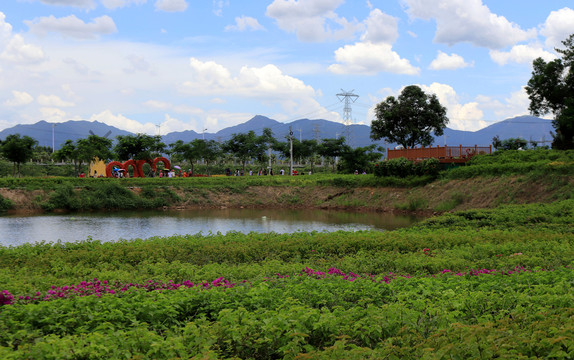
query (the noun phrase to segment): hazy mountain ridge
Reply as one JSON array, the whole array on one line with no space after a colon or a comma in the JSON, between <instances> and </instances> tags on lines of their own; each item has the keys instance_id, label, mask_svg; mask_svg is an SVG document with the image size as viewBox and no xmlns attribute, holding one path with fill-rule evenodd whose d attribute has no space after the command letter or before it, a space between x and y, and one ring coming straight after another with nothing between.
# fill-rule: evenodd
<instances>
[{"instance_id":1,"label":"hazy mountain ridge","mask_svg":"<svg viewBox=\"0 0 574 360\"><path fill-rule=\"evenodd\" d=\"M247 122L223 129L215 133L201 133L191 130L172 132L162 136L164 143L170 144L178 140L188 142L197 139L224 141L230 139L233 134L254 131L257 135L261 134L264 128L270 128L277 139L283 141L288 137L290 126L294 137L301 140L346 137L351 146L367 146L374 143L392 148L397 144L380 141L373 142L370 138L370 126L366 125L353 124L346 128L343 124L326 120L299 119L290 123L283 123L258 114ZM472 145L487 146L492 143L492 138L498 135L501 139L522 137L527 140L542 141L548 146L553 137L549 134L554 130L551 121L531 116L520 116L496 123L477 131L463 131L446 128L443 136L436 137L433 146L446 144L451 146L458 145L468 146ZM4 139L8 135L17 133L33 137L43 146L52 146L52 134L54 138L54 144L57 150L67 139L75 140L89 136L91 130L95 135L103 136L111 130L110 139L120 135L134 134L100 122L80 121L71 121L55 124L41 121L35 124L19 125L0 131L0 139Z\"/></svg>"}]
</instances>

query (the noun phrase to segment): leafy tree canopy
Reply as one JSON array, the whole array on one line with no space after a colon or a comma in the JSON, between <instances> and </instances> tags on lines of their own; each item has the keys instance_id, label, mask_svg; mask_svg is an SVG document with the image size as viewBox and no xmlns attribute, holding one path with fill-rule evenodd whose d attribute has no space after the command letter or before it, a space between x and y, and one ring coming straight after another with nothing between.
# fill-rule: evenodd
<instances>
[{"instance_id":1,"label":"leafy tree canopy","mask_svg":"<svg viewBox=\"0 0 574 360\"><path fill-rule=\"evenodd\" d=\"M12 134L7 136L5 140L1 143L1 147L0 149L3 156L8 160L14 162L14 169L13 176L20 175L20 164L30 160L34 154L34 148L38 142L34 139L28 136L21 137L20 134Z\"/></svg>"},{"instance_id":2,"label":"leafy tree canopy","mask_svg":"<svg viewBox=\"0 0 574 360\"><path fill-rule=\"evenodd\" d=\"M533 115L538 116L550 113L554 115L553 125L556 131L553 141L552 147L558 149L574 149L574 33L561 43L565 46L565 49L555 49L562 57L548 62L541 58L534 59L532 76L526 87L526 91L529 97L530 101L529 109Z\"/></svg>"},{"instance_id":3,"label":"leafy tree canopy","mask_svg":"<svg viewBox=\"0 0 574 360\"><path fill-rule=\"evenodd\" d=\"M432 132L438 136L442 135L444 129L448 123L448 119L446 115L447 109L441 105L435 94L428 95L419 87L415 85L411 85L404 88L398 98L390 96L376 106L375 111L375 115L376 119L372 121L371 130L371 138L374 140L386 139L390 142L397 143L406 148L411 148L417 145L428 146L432 144L433 140Z\"/></svg>"},{"instance_id":4,"label":"leafy tree canopy","mask_svg":"<svg viewBox=\"0 0 574 360\"><path fill-rule=\"evenodd\" d=\"M123 161L131 159L140 160L151 159L162 154L166 150L166 145L161 140L161 136L152 136L144 134L138 134L136 135L120 135L116 137L117 143L114 147L114 151L117 155L119 160Z\"/></svg>"}]
</instances>

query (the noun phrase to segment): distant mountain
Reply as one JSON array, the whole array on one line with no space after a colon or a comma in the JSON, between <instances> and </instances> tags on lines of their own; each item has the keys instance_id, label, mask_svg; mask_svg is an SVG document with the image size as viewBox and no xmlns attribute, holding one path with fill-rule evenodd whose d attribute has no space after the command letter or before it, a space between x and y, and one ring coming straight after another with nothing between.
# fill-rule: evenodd
<instances>
[{"instance_id":1,"label":"distant mountain","mask_svg":"<svg viewBox=\"0 0 574 360\"><path fill-rule=\"evenodd\" d=\"M354 124L347 127L340 123L320 119L316 120L304 119L297 120L290 123L282 123L264 116L258 115L244 123L223 129L215 133L200 133L190 130L166 134L162 138L167 145L179 140L186 142L203 138L207 140L225 141L230 139L233 134L253 131L258 135L262 134L264 128L270 128L277 139L284 142L291 126L294 137L300 140L345 137L350 145L354 147L370 145L374 143L393 149L397 144L387 143L381 141L373 142L370 138L370 126ZM527 140L543 141L549 144L552 139L550 134L553 130L551 121L529 116L521 116L499 122L477 131L463 131L446 128L443 136L436 137L433 146L453 145L476 145L489 146L492 142L492 138L497 135L502 139L521 137ZM111 130L109 138L114 138L119 135L128 135L132 133L99 122L81 121L71 121L55 124L42 121L35 124L18 125L0 132L0 139L4 139L8 135L17 133L33 137L43 146L52 146L52 131L54 131L54 143L57 150L67 139L75 140L89 136L90 131L99 136L105 136Z\"/></svg>"},{"instance_id":2,"label":"distant mountain","mask_svg":"<svg viewBox=\"0 0 574 360\"><path fill-rule=\"evenodd\" d=\"M104 136L109 133L108 138L112 139L119 135L127 135L131 133L97 121L92 122L90 121L81 120L79 121L69 121L62 123L49 123L45 121L40 121L34 124L17 125L11 128L0 131L0 139L5 139L7 135L16 134L23 136L29 136L37 140L40 146L47 146L52 147L52 138L54 141L55 148L58 149L67 139L75 141L78 139L85 138L90 135L90 131L99 136Z\"/></svg>"}]
</instances>

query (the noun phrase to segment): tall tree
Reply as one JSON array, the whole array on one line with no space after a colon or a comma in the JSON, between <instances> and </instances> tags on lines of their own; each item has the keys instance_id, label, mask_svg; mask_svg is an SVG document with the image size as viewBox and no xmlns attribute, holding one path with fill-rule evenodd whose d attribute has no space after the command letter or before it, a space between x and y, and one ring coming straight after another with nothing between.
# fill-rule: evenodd
<instances>
[{"instance_id":1,"label":"tall tree","mask_svg":"<svg viewBox=\"0 0 574 360\"><path fill-rule=\"evenodd\" d=\"M533 115L540 116L549 113L554 114L553 127L557 130L553 140L552 147L558 149L570 149L574 148L574 33L562 42L566 49L555 49L562 57L548 62L540 58L535 59L533 63L533 69L532 76L526 87L526 91L529 97L530 101L529 109Z\"/></svg>"},{"instance_id":2,"label":"tall tree","mask_svg":"<svg viewBox=\"0 0 574 360\"><path fill-rule=\"evenodd\" d=\"M7 136L5 140L1 144L1 151L3 156L14 164L13 173L13 177L20 176L20 164L30 160L34 154L34 148L38 142L34 139L32 137L26 136L21 137L20 134L12 134Z\"/></svg>"},{"instance_id":3,"label":"tall tree","mask_svg":"<svg viewBox=\"0 0 574 360\"><path fill-rule=\"evenodd\" d=\"M345 144L345 137L341 137L337 139L327 138L329 139L323 139L321 143L318 147L318 154L327 158L331 158L333 166L333 171L335 171L336 163L336 158L342 155L349 147L349 146Z\"/></svg>"},{"instance_id":4,"label":"tall tree","mask_svg":"<svg viewBox=\"0 0 574 360\"><path fill-rule=\"evenodd\" d=\"M264 134L258 137L253 130L246 133L233 134L231 138L222 145L222 150L233 154L237 158L241 161L243 170L245 170L246 162L254 159L261 162L265 161L266 157L265 153L268 148L268 140L269 142L268 134Z\"/></svg>"},{"instance_id":5,"label":"tall tree","mask_svg":"<svg viewBox=\"0 0 574 360\"><path fill-rule=\"evenodd\" d=\"M131 159L138 160L142 160L151 159L162 154L165 150L166 146L162 141L160 136L152 136L144 134L138 134L136 135L120 135L116 137L117 141L116 145L114 147L114 152L118 155L119 160L123 161Z\"/></svg>"},{"instance_id":6,"label":"tall tree","mask_svg":"<svg viewBox=\"0 0 574 360\"><path fill-rule=\"evenodd\" d=\"M379 147L375 144L364 147L357 147L355 148L347 147L341 156L341 161L338 167L341 172L346 173L352 173L355 171L369 171L373 163L377 161L382 157L384 150L383 148Z\"/></svg>"},{"instance_id":7,"label":"tall tree","mask_svg":"<svg viewBox=\"0 0 574 360\"><path fill-rule=\"evenodd\" d=\"M437 136L443 135L444 129L448 123L448 119L446 115L447 109L441 105L435 94L428 95L419 87L415 85L411 85L404 88L398 98L390 96L376 106L375 111L376 120L372 120L371 131L371 137L373 140L386 139L390 142L397 143L406 148L411 148L417 145L428 146L432 144L433 140L432 132Z\"/></svg>"},{"instance_id":8,"label":"tall tree","mask_svg":"<svg viewBox=\"0 0 574 360\"><path fill-rule=\"evenodd\" d=\"M215 161L221 154L221 148L219 143L214 140L207 140L203 149L202 156L206 164L206 172L208 176L209 174L209 164Z\"/></svg>"}]
</instances>

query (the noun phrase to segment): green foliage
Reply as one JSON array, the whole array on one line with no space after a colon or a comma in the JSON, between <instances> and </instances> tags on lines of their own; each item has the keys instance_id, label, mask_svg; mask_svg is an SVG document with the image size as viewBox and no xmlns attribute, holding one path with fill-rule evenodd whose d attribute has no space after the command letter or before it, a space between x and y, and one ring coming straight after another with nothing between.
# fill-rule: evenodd
<instances>
[{"instance_id":1,"label":"green foliage","mask_svg":"<svg viewBox=\"0 0 574 360\"><path fill-rule=\"evenodd\" d=\"M4 197L0 195L0 212L5 211L10 209L13 205L11 200Z\"/></svg>"},{"instance_id":2,"label":"green foliage","mask_svg":"<svg viewBox=\"0 0 574 360\"><path fill-rule=\"evenodd\" d=\"M432 144L433 140L432 134L437 136L441 136L448 122L446 115L447 109L441 105L435 94L429 95L424 93L421 88L415 85L411 85L404 88L398 98L390 96L376 106L375 111L376 120L373 120L371 126L371 137L373 140L386 139L390 142L399 144L406 148L412 148L417 145L428 146Z\"/></svg>"},{"instance_id":3,"label":"green foliage","mask_svg":"<svg viewBox=\"0 0 574 360\"><path fill-rule=\"evenodd\" d=\"M551 113L555 115L553 125L556 131L552 145L553 148L564 150L574 148L574 96L574 55L574 33L562 42L566 49L555 49L563 57L547 62L543 58L538 58L533 61L533 69L532 76L525 88L530 100L529 110L536 116Z\"/></svg>"},{"instance_id":4,"label":"green foliage","mask_svg":"<svg viewBox=\"0 0 574 360\"><path fill-rule=\"evenodd\" d=\"M502 140L496 135L493 139L493 147L497 150L526 150L528 147L528 143L525 139L519 138L510 138Z\"/></svg>"},{"instance_id":5,"label":"green foliage","mask_svg":"<svg viewBox=\"0 0 574 360\"><path fill-rule=\"evenodd\" d=\"M374 174L380 177L401 177L401 178L413 176L425 176L436 177L440 170L440 163L438 159L426 159L417 162L411 161L405 158L398 158L396 159L386 160L375 165Z\"/></svg>"},{"instance_id":6,"label":"green foliage","mask_svg":"<svg viewBox=\"0 0 574 360\"><path fill-rule=\"evenodd\" d=\"M73 243L40 243L0 249L0 289L24 297L98 278L113 284L192 281L199 284L224 277L237 285L227 288L182 287L172 291L135 288L120 293L61 298L45 301L21 299L16 304L0 306L0 359L55 358L160 358L339 359L502 358L546 358L569 359L574 355L572 293L574 254L574 199L550 204L507 206L491 210L470 210L433 218L413 228L387 232L362 231L356 232L271 234L241 233L178 236L104 243L89 239ZM123 190L109 186L104 190L123 197ZM66 196L77 191L71 186L57 190ZM152 188L142 188L141 197L153 197ZM338 268L325 274L330 267Z\"/></svg>"},{"instance_id":7,"label":"green foliage","mask_svg":"<svg viewBox=\"0 0 574 360\"><path fill-rule=\"evenodd\" d=\"M31 159L34 153L34 148L38 142L34 139L28 136L21 137L20 134L12 134L7 136L4 140L0 142L0 151L3 157L12 162L13 162L14 166L13 176L20 176L20 164L24 163Z\"/></svg>"},{"instance_id":8,"label":"green foliage","mask_svg":"<svg viewBox=\"0 0 574 360\"><path fill-rule=\"evenodd\" d=\"M555 175L559 176L566 175L571 176L574 172L574 150L563 151L539 149L525 151L509 150L497 151L492 154L475 156L464 166L452 169L444 173L443 176L448 179L453 179L470 178L484 176L527 175L532 178L548 177L550 175Z\"/></svg>"}]
</instances>

